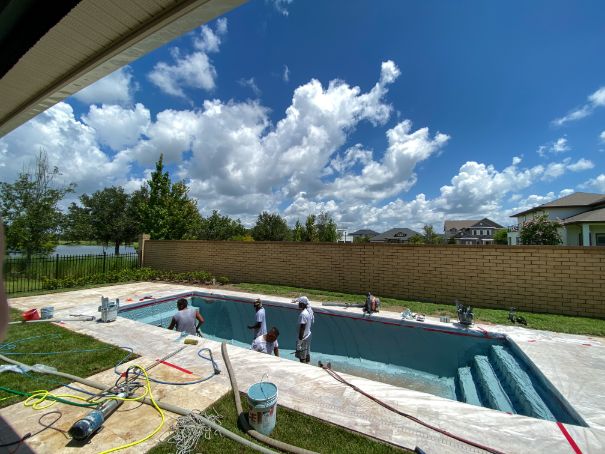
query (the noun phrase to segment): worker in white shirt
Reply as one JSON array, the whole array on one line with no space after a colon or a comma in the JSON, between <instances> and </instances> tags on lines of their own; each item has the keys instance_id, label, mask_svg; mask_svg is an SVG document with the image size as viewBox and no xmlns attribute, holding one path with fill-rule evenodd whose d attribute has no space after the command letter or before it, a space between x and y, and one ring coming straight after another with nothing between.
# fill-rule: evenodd
<instances>
[{"instance_id":1,"label":"worker in white shirt","mask_svg":"<svg viewBox=\"0 0 605 454\"><path fill-rule=\"evenodd\" d=\"M266 317L265 310L260 299L256 299L254 303L255 317L255 324L246 326L253 331L253 341L257 339L259 336L267 334Z\"/></svg>"},{"instance_id":2,"label":"worker in white shirt","mask_svg":"<svg viewBox=\"0 0 605 454\"><path fill-rule=\"evenodd\" d=\"M298 303L298 306L301 311L298 318L298 338L297 338L295 355L302 363L310 363L311 328L314 321L314 314L307 296L302 296L292 301Z\"/></svg>"},{"instance_id":3,"label":"worker in white shirt","mask_svg":"<svg viewBox=\"0 0 605 454\"><path fill-rule=\"evenodd\" d=\"M252 350L263 353L272 354L279 357L279 347L277 339L279 335L279 331L276 327L272 327L267 334L261 335L254 340L252 344Z\"/></svg>"}]
</instances>

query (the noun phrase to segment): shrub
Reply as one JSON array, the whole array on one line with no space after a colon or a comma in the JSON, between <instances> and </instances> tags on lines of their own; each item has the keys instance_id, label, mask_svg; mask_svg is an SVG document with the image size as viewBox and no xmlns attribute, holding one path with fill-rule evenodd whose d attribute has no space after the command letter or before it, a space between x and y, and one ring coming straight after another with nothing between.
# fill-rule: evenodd
<instances>
[{"instance_id":1,"label":"shrub","mask_svg":"<svg viewBox=\"0 0 605 454\"><path fill-rule=\"evenodd\" d=\"M229 278L225 276L221 276L216 279L216 281L221 285L225 285L229 283Z\"/></svg>"}]
</instances>

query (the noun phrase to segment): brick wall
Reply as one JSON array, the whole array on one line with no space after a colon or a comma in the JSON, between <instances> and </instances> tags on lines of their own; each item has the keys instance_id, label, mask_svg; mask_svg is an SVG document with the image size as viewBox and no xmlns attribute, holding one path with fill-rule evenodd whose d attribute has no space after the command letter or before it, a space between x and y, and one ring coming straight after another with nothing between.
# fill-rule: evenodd
<instances>
[{"instance_id":1,"label":"brick wall","mask_svg":"<svg viewBox=\"0 0 605 454\"><path fill-rule=\"evenodd\" d=\"M153 241L145 241L144 265L157 269L179 271L204 270L219 276L226 276L233 282L268 283L355 293L363 293L369 290L380 296L451 304L454 299L478 307L507 308L513 306L521 310L605 318L605 248L541 246L419 246L388 244L345 244L266 242Z\"/></svg>"}]
</instances>

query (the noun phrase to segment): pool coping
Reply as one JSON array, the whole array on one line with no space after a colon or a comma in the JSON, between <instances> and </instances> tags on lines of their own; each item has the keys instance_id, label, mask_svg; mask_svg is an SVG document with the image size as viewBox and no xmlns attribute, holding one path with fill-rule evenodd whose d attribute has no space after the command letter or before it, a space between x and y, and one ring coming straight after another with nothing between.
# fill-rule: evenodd
<instances>
[{"instance_id":1,"label":"pool coping","mask_svg":"<svg viewBox=\"0 0 605 454\"><path fill-rule=\"evenodd\" d=\"M583 383L580 392L570 392L569 386L562 386L561 393L589 424L587 428L569 425L559 426L548 422L516 415L508 415L431 395L342 374L395 406L411 409L417 417L434 420L451 431L490 442L506 452L524 452L528 442L537 450L568 453L571 446L570 439L585 452L601 452L605 444L605 420L602 410L605 398L602 388L588 380ZM259 354L234 346L229 346L230 355L244 366L237 366L238 379L245 385L251 384L250 375L243 372L270 370L276 373L280 388L280 404L382 440L410 448L420 439L425 447L434 447L440 452L458 452L467 450L459 444L449 444L423 430L418 430L374 405L346 390L316 367ZM560 364L554 368L546 360L540 365L535 361L556 347L556 352L565 352L589 365L596 355L597 365L603 369L605 353L601 340L584 336L563 335L515 327L478 325L478 329L507 335L541 370L557 389L578 372L590 375L581 364ZM138 289L171 297L193 291L253 299L262 295L192 286L151 283L137 285L115 286L71 293L71 297L96 298L95 302L85 304L87 310L96 312L99 295L113 292L131 296ZM67 294L11 299L11 305L23 309L42 306ZM72 323L68 328L87 333L106 341L112 337L95 327ZM362 315L356 308L338 309L321 307L312 301L315 311ZM309 383L320 385L321 397L313 399L304 390ZM399 430L367 425L375 418L388 423ZM393 323L399 315L382 311L378 317ZM112 327L112 333L121 325L131 327L139 322L121 320ZM369 411L367 417L347 410L354 405ZM441 322L427 318L428 322L414 322L423 326L436 326L442 328ZM271 296L266 298L279 303L291 304L289 299ZM588 355L587 347L581 348L587 341L593 347ZM207 345L218 348L218 343L208 340ZM283 371L290 371L293 376L284 376ZM517 433L512 440L506 433ZM52 302L56 309L61 309L58 303ZM150 330L135 328L142 332Z\"/></svg>"}]
</instances>

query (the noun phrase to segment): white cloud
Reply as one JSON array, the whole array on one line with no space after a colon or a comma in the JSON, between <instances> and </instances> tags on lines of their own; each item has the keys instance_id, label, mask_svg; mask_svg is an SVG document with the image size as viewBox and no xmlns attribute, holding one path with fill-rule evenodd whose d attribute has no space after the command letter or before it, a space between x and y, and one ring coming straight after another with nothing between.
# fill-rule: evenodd
<instances>
[{"instance_id":1,"label":"white cloud","mask_svg":"<svg viewBox=\"0 0 605 454\"><path fill-rule=\"evenodd\" d=\"M557 126L561 126L566 123L584 118L592 114L596 108L605 106L605 87L601 87L592 94L588 96L588 102L581 106L571 111L565 116L555 119L552 123Z\"/></svg>"},{"instance_id":2,"label":"white cloud","mask_svg":"<svg viewBox=\"0 0 605 454\"><path fill-rule=\"evenodd\" d=\"M257 85L254 78L252 77L253 78L245 79L239 79L238 84L244 87L247 87L251 89L256 97L260 97L261 93L261 91Z\"/></svg>"},{"instance_id":3,"label":"white cloud","mask_svg":"<svg viewBox=\"0 0 605 454\"><path fill-rule=\"evenodd\" d=\"M284 82L289 82L290 78L290 71L288 66L286 65L284 65L283 74L282 73L282 78Z\"/></svg>"},{"instance_id":4,"label":"white cloud","mask_svg":"<svg viewBox=\"0 0 605 454\"><path fill-rule=\"evenodd\" d=\"M427 159L445 145L450 136L439 133L431 137L427 127L412 132L412 126L410 120L405 120L386 132L389 145L380 162L374 161L368 153L360 149L350 150L342 157L336 159L335 163L349 165L344 170L349 170L352 159L358 160L364 165L358 173L349 173L338 177L331 183L326 184L320 193L326 197L333 197L343 200L349 199L364 200L381 200L408 190L415 184L416 180L415 168L418 163Z\"/></svg>"},{"instance_id":5,"label":"white cloud","mask_svg":"<svg viewBox=\"0 0 605 454\"><path fill-rule=\"evenodd\" d=\"M605 130L600 133L600 138L602 142L605 142Z\"/></svg>"},{"instance_id":6,"label":"white cloud","mask_svg":"<svg viewBox=\"0 0 605 454\"><path fill-rule=\"evenodd\" d=\"M584 170L588 170L594 168L594 164L592 161L582 158L575 163L571 164L570 164L566 167L573 172L583 171Z\"/></svg>"},{"instance_id":7,"label":"white cloud","mask_svg":"<svg viewBox=\"0 0 605 454\"><path fill-rule=\"evenodd\" d=\"M588 180L579 187L583 189L592 190L601 193L605 193L605 174L601 174L596 177Z\"/></svg>"},{"instance_id":8,"label":"white cloud","mask_svg":"<svg viewBox=\"0 0 605 454\"><path fill-rule=\"evenodd\" d=\"M289 16L288 6L293 3L294 0L265 0L273 4L276 10L280 13L285 16Z\"/></svg>"},{"instance_id":9,"label":"white cloud","mask_svg":"<svg viewBox=\"0 0 605 454\"><path fill-rule=\"evenodd\" d=\"M150 81L167 94L187 99L185 88L192 88L210 91L214 89L216 85L217 72L207 53L219 51L222 36L227 33L227 20L223 18L218 20L214 32L209 26L202 26L199 35L194 38L194 47L197 51L182 55L179 48L174 48L171 52L174 63L158 62L148 76Z\"/></svg>"},{"instance_id":10,"label":"white cloud","mask_svg":"<svg viewBox=\"0 0 605 454\"><path fill-rule=\"evenodd\" d=\"M137 161L142 164L151 165L163 154L166 163L181 162L183 153L190 150L195 136L195 132L198 122L197 113L186 110L179 111L173 110L165 110L158 114L155 122L148 126L145 132L146 139L140 141L132 147L121 151L118 155L123 159L129 161Z\"/></svg>"},{"instance_id":11,"label":"white cloud","mask_svg":"<svg viewBox=\"0 0 605 454\"><path fill-rule=\"evenodd\" d=\"M555 141L544 145L542 145L538 148L537 152L540 156L545 157L548 153L555 154L559 154L571 150L571 148L568 143L568 141L565 137L561 137Z\"/></svg>"},{"instance_id":12,"label":"white cloud","mask_svg":"<svg viewBox=\"0 0 605 454\"><path fill-rule=\"evenodd\" d=\"M0 139L0 181L13 181L18 174L41 148L46 152L51 166L57 166L62 174L60 180L67 184L73 182L78 185L78 192L91 192L108 186L124 183L130 168L129 163L119 159L111 159L100 149L94 129L75 118L72 107L63 101L54 106Z\"/></svg>"},{"instance_id":13,"label":"white cloud","mask_svg":"<svg viewBox=\"0 0 605 454\"><path fill-rule=\"evenodd\" d=\"M117 104L124 105L131 104L133 99L134 93L137 89L137 84L135 83L129 65L117 70L73 95L74 98L84 103L91 104Z\"/></svg>"},{"instance_id":14,"label":"white cloud","mask_svg":"<svg viewBox=\"0 0 605 454\"><path fill-rule=\"evenodd\" d=\"M82 116L82 121L95 130L97 139L101 143L106 144L114 150L118 151L122 148L136 144L141 135L144 134L150 124L150 111L138 102L135 107L131 109L127 109L116 105L103 105L99 107L92 105L87 115Z\"/></svg>"}]
</instances>

